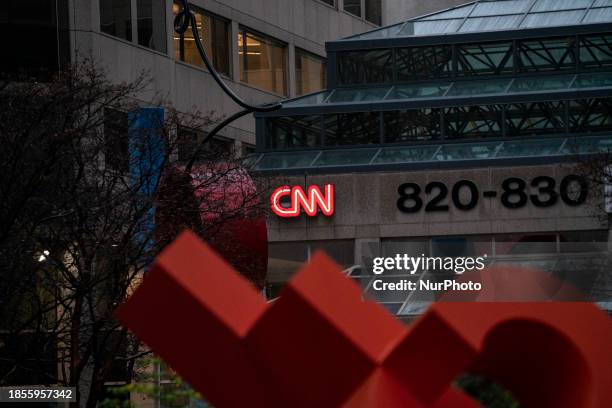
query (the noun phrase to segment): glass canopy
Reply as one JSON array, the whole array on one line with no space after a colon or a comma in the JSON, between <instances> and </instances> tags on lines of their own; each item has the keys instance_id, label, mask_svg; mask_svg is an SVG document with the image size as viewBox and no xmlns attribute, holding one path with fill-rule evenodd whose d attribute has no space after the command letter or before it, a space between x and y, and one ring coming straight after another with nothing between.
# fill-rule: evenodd
<instances>
[{"instance_id":1,"label":"glass canopy","mask_svg":"<svg viewBox=\"0 0 612 408\"><path fill-rule=\"evenodd\" d=\"M401 146L392 146L372 148L317 150L294 152L271 152L249 156L249 162L255 171L274 171L296 169L331 169L335 167L364 167L387 165L433 164L447 162L526 158L533 157L576 157L576 155L586 155L602 153L612 153L612 135L604 136L529 139L505 141L487 141L464 143Z\"/></svg>"},{"instance_id":2,"label":"glass canopy","mask_svg":"<svg viewBox=\"0 0 612 408\"><path fill-rule=\"evenodd\" d=\"M343 39L345 40L359 40L461 33L545 27L553 27L584 24L612 22L612 0L606 0L490 0L479 0L474 2L413 19L405 22Z\"/></svg>"},{"instance_id":3,"label":"glass canopy","mask_svg":"<svg viewBox=\"0 0 612 408\"><path fill-rule=\"evenodd\" d=\"M339 104L348 104L427 99L464 97L485 96L493 94L511 95L534 92L573 91L591 88L612 88L612 72L602 72L600 73L553 75L544 77L500 78L452 82L442 81L406 84L391 86L382 86L339 88L328 90L283 102L283 108L297 107L320 106Z\"/></svg>"}]
</instances>

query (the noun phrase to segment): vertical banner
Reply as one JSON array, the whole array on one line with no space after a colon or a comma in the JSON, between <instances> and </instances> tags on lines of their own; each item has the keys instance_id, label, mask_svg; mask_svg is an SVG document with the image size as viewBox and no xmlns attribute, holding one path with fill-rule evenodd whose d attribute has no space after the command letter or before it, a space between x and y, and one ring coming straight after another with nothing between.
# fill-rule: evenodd
<instances>
[{"instance_id":1,"label":"vertical banner","mask_svg":"<svg viewBox=\"0 0 612 408\"><path fill-rule=\"evenodd\" d=\"M164 107L145 107L129 113L129 147L130 175L132 188L141 196L142 207L145 213L139 227L138 239L146 252L154 246L155 210L153 203L160 179L166 157L166 144L164 134Z\"/></svg>"}]
</instances>

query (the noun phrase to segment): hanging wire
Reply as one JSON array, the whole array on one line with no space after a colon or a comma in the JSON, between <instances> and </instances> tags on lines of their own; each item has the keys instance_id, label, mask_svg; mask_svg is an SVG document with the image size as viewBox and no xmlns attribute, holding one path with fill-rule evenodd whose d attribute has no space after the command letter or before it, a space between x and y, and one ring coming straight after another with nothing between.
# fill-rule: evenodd
<instances>
[{"instance_id":1,"label":"hanging wire","mask_svg":"<svg viewBox=\"0 0 612 408\"><path fill-rule=\"evenodd\" d=\"M183 35L190 26L197 49L206 67L213 78L226 94L237 104L244 109L230 116L217 125L198 145L186 166L185 171L189 174L199 154L205 144L210 140L223 128L239 118L248 114L256 112L268 112L280 109L283 105L279 102L260 105L251 105L246 102L230 89L217 72L211 62L203 46L198 33L195 15L190 11L188 1L186 0L179 0L182 8L175 17L174 22L174 29L179 35Z\"/></svg>"}]
</instances>

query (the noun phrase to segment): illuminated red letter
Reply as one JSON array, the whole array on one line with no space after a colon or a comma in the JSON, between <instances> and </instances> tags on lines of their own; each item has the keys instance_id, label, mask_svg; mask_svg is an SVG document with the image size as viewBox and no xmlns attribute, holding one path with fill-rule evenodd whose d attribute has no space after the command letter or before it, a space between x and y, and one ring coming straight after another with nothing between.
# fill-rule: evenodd
<instances>
[{"instance_id":1,"label":"illuminated red letter","mask_svg":"<svg viewBox=\"0 0 612 408\"><path fill-rule=\"evenodd\" d=\"M331 184L325 184L324 189L325 193L323 194L317 185L308 187L308 196L300 186L295 186L292 188L285 186L280 187L274 191L271 197L271 206L274 213L281 217L298 217L300 212L301 207L307 215L312 217L316 216L318 208L326 216L331 216L334 212L334 186ZM287 196L291 196L291 205L288 209L280 205L281 198Z\"/></svg>"},{"instance_id":2,"label":"illuminated red letter","mask_svg":"<svg viewBox=\"0 0 612 408\"><path fill-rule=\"evenodd\" d=\"M287 196L291 195L291 189L287 186L281 186L274 191L271 196L271 207L274 213L281 217L296 217L299 215L299 211L294 200L292 200L290 208L284 208L280 203L281 198Z\"/></svg>"}]
</instances>

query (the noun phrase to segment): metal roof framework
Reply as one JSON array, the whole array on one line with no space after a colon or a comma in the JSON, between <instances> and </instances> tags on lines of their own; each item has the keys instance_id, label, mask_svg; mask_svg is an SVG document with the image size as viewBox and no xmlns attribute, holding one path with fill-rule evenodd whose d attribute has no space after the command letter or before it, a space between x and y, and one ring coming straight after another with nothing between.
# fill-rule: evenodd
<instances>
[{"instance_id":1,"label":"metal roof framework","mask_svg":"<svg viewBox=\"0 0 612 408\"><path fill-rule=\"evenodd\" d=\"M327 44L329 89L283 102L283 109L257 114L257 147L261 154L252 157L251 163L257 171L292 172L368 171L395 168L463 167L478 161L482 165L555 162L575 159L577 154L562 149L573 140L584 137L597 140L596 147L579 151L578 155L588 156L608 151L612 135L612 0L479 0L474 2ZM443 155L450 148L483 154ZM355 78L338 78L342 68ZM285 145L268 140L277 136L283 138ZM303 144L292 145L296 133ZM531 127L517 129L529 122ZM415 158L414 152L425 155Z\"/></svg>"}]
</instances>

